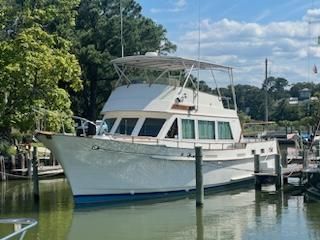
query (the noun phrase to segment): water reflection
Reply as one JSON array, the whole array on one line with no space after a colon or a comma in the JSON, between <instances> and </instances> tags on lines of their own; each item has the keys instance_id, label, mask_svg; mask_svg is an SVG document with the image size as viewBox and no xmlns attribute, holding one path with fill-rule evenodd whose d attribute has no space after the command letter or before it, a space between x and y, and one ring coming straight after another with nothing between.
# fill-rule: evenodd
<instances>
[{"instance_id":1,"label":"water reflection","mask_svg":"<svg viewBox=\"0 0 320 240\"><path fill-rule=\"evenodd\" d=\"M196 218L197 234L197 240L203 240L204 238L204 232L203 215L203 208L201 207L197 207L196 210Z\"/></svg>"},{"instance_id":2,"label":"water reflection","mask_svg":"<svg viewBox=\"0 0 320 240\"><path fill-rule=\"evenodd\" d=\"M141 240L150 239L230 239L236 240L245 239L320 239L320 212L319 203L306 204L301 196L291 196L282 192L277 192L267 189L261 192L245 189L206 196L203 208L195 208L195 199L187 199L158 203L144 203L110 207L82 209L73 209L72 197L66 179L40 181L40 201L38 206L34 204L32 196L32 183L28 181L23 181L0 183L0 211L1 217L29 217L39 219L39 225L27 235L26 239L43 239L47 240L66 239L74 240L89 239L137 239ZM0 236L7 232L9 228L0 227Z\"/></svg>"},{"instance_id":3,"label":"water reflection","mask_svg":"<svg viewBox=\"0 0 320 240\"><path fill-rule=\"evenodd\" d=\"M218 194L205 199L204 209L195 208L195 200L186 199L170 202L141 205L136 205L90 210L76 210L73 214L72 225L67 239L86 239L96 235L95 239L163 239L219 239L223 236L224 239L242 239L242 234L249 220L254 222L254 212L251 206L254 205L254 191L249 191L245 192L237 191L227 194Z\"/></svg>"},{"instance_id":4,"label":"water reflection","mask_svg":"<svg viewBox=\"0 0 320 240\"><path fill-rule=\"evenodd\" d=\"M53 180L44 180L40 181L40 200L37 205L33 200L32 185L32 181L16 181L0 182L0 191L1 195L0 210L0 214L1 218L13 218L26 217L38 220L38 225L33 230L29 231L24 239L42 239L49 240L64 239L70 227L72 219L73 204L69 189L65 179L57 179ZM12 226L6 225L0 225L0 238L6 233L12 231Z\"/></svg>"}]
</instances>

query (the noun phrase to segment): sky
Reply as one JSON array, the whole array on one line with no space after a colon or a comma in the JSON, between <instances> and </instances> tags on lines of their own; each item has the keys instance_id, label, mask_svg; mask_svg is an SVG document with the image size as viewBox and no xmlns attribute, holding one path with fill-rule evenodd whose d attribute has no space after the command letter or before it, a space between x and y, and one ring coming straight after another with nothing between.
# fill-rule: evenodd
<instances>
[{"instance_id":1,"label":"sky","mask_svg":"<svg viewBox=\"0 0 320 240\"><path fill-rule=\"evenodd\" d=\"M320 0L136 0L143 8L143 15L149 17L166 29L168 39L177 45L177 51L172 55L194 59L198 59L199 28L200 24L200 59L234 67L235 84L248 84L260 87L265 77L265 59L268 58L268 72L270 76L286 78L290 84L298 82L311 82L320 83L320 45L318 45L318 36L320 36ZM318 70L317 74L313 73L314 65Z\"/></svg>"}]
</instances>

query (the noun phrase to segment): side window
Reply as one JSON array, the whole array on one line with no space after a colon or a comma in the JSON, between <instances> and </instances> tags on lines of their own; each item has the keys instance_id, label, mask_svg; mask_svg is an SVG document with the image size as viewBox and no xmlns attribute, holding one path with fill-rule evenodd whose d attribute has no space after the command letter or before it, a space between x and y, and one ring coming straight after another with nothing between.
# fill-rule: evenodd
<instances>
[{"instance_id":1,"label":"side window","mask_svg":"<svg viewBox=\"0 0 320 240\"><path fill-rule=\"evenodd\" d=\"M108 133L109 133L115 122L116 118L111 118L107 119L104 119L100 126L99 130L98 135L102 135Z\"/></svg>"},{"instance_id":2,"label":"side window","mask_svg":"<svg viewBox=\"0 0 320 240\"><path fill-rule=\"evenodd\" d=\"M195 137L194 120L186 119L182 119L182 138L185 139L194 139Z\"/></svg>"},{"instance_id":3,"label":"side window","mask_svg":"<svg viewBox=\"0 0 320 240\"><path fill-rule=\"evenodd\" d=\"M141 129L140 128L139 136L149 136L156 137L158 134L163 125L166 120L167 119L160 119L150 118L146 118Z\"/></svg>"},{"instance_id":4,"label":"side window","mask_svg":"<svg viewBox=\"0 0 320 240\"><path fill-rule=\"evenodd\" d=\"M120 122L120 123L116 131L116 133L121 134L127 135L131 135L132 132L138 120L138 118L123 118Z\"/></svg>"},{"instance_id":5,"label":"side window","mask_svg":"<svg viewBox=\"0 0 320 240\"><path fill-rule=\"evenodd\" d=\"M230 123L228 122L218 122L218 135L219 139L233 139L232 132L231 133Z\"/></svg>"},{"instance_id":6,"label":"side window","mask_svg":"<svg viewBox=\"0 0 320 240\"><path fill-rule=\"evenodd\" d=\"M211 121L207 121L199 120L198 123L198 127L199 139L215 139L215 122Z\"/></svg>"},{"instance_id":7,"label":"side window","mask_svg":"<svg viewBox=\"0 0 320 240\"><path fill-rule=\"evenodd\" d=\"M169 130L166 135L166 138L177 138L178 136L178 128L177 119L175 119Z\"/></svg>"}]
</instances>

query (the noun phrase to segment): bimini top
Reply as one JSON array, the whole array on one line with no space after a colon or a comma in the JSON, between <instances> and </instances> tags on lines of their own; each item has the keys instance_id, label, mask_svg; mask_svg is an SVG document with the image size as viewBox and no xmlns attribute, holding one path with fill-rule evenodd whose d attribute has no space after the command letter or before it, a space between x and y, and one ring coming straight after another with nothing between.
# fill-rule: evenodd
<instances>
[{"instance_id":1,"label":"bimini top","mask_svg":"<svg viewBox=\"0 0 320 240\"><path fill-rule=\"evenodd\" d=\"M208 70L217 70L228 71L232 69L231 67L220 65L215 64L202 61L192 60L178 57L168 56L141 55L135 56L129 56L115 59L110 62L117 65L125 65L130 67L147 69L163 71L164 70L175 71L179 70L192 69L197 70L195 69ZM198 67L200 63L200 68Z\"/></svg>"}]
</instances>

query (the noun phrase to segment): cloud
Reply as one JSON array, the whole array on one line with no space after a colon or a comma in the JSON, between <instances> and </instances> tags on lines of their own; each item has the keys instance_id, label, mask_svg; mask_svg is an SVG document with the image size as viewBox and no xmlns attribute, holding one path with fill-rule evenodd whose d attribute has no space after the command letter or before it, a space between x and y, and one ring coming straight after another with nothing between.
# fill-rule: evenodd
<instances>
[{"instance_id":1,"label":"cloud","mask_svg":"<svg viewBox=\"0 0 320 240\"><path fill-rule=\"evenodd\" d=\"M304 21L320 21L320 9L310 9L306 11L308 12L307 13L303 18Z\"/></svg>"},{"instance_id":2,"label":"cloud","mask_svg":"<svg viewBox=\"0 0 320 240\"><path fill-rule=\"evenodd\" d=\"M186 0L178 0L174 3L176 7L181 8L185 7L187 3Z\"/></svg>"},{"instance_id":3,"label":"cloud","mask_svg":"<svg viewBox=\"0 0 320 240\"><path fill-rule=\"evenodd\" d=\"M151 13L155 13L172 12L180 12L184 10L185 10L186 4L187 6L187 1L185 0L176 0L172 2L168 5L172 5L167 8L151 8L150 11Z\"/></svg>"},{"instance_id":4,"label":"cloud","mask_svg":"<svg viewBox=\"0 0 320 240\"><path fill-rule=\"evenodd\" d=\"M308 69L308 60L312 66L314 62L319 62L320 52L320 46L316 45L318 36L320 36L320 22L312 26L305 21L307 19L320 19L320 9L310 9L300 21L289 21L273 22L266 24L262 24L251 22L244 22L232 20L227 18L217 21L212 21L208 19L201 20L201 35L200 39L201 49L201 58L236 67L237 71L240 75L240 83L250 82L260 86L263 78L264 66L264 59L267 58L272 62L277 64L271 64L273 73L277 75L276 77L286 77L290 82L304 81L308 81L308 72L312 69ZM178 50L177 54L192 58L197 58L198 46L198 31L196 28L182 35L176 43L178 46Z\"/></svg>"}]
</instances>

